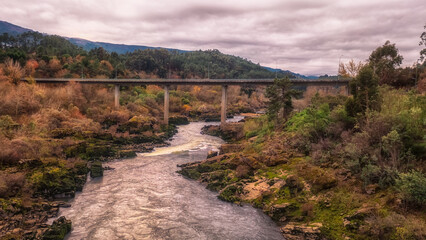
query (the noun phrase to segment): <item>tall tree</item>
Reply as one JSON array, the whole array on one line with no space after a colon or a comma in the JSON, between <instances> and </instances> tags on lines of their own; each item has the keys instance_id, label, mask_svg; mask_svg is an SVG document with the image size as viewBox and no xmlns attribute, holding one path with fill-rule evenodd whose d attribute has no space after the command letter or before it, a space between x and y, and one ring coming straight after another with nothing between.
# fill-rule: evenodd
<instances>
[{"instance_id":1,"label":"tall tree","mask_svg":"<svg viewBox=\"0 0 426 240\"><path fill-rule=\"evenodd\" d=\"M424 46L424 47L420 52L420 61L423 62L425 60L426 56L426 31L424 31L421 35L421 37L420 35L421 41L419 43L420 46ZM425 23L424 29L426 29L426 25Z\"/></svg>"},{"instance_id":2,"label":"tall tree","mask_svg":"<svg viewBox=\"0 0 426 240\"><path fill-rule=\"evenodd\" d=\"M291 88L292 85L288 77L280 79L276 78L273 85L269 86L266 90L266 95L269 99L269 104L267 113L270 119L276 119L278 120L287 119L288 115L293 109L292 102L292 98L300 95L300 91Z\"/></svg>"},{"instance_id":3,"label":"tall tree","mask_svg":"<svg viewBox=\"0 0 426 240\"><path fill-rule=\"evenodd\" d=\"M343 77L346 77L355 78L358 74L360 70L363 66L364 65L360 60L357 64L352 58L348 63L344 64L345 63L340 63L339 66L339 75Z\"/></svg>"},{"instance_id":4,"label":"tall tree","mask_svg":"<svg viewBox=\"0 0 426 240\"><path fill-rule=\"evenodd\" d=\"M402 63L403 57L399 54L395 44L391 44L388 40L384 45L379 47L372 52L369 58L370 63L373 68L374 72L379 78L379 83L384 84L395 85L397 80L395 72L395 68Z\"/></svg>"},{"instance_id":5,"label":"tall tree","mask_svg":"<svg viewBox=\"0 0 426 240\"><path fill-rule=\"evenodd\" d=\"M360 69L359 73L355 79L350 82L350 87L353 98L349 98L346 104L346 109L350 116L355 116L359 113L363 114L369 109L373 109L377 106L378 94L378 81L377 77L374 73L372 67L367 65Z\"/></svg>"}]
</instances>

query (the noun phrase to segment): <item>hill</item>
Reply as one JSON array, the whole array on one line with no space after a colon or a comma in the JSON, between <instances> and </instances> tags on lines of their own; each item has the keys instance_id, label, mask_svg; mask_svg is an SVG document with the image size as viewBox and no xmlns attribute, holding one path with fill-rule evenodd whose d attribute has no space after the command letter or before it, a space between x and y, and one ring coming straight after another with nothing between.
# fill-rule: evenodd
<instances>
[{"instance_id":1,"label":"hill","mask_svg":"<svg viewBox=\"0 0 426 240\"><path fill-rule=\"evenodd\" d=\"M107 51L110 52L115 52L119 54L124 54L130 52L134 52L135 50L156 49L165 49L169 51L186 52L188 52L187 51L176 49L157 47L155 47L136 45L117 44L102 42L95 42L84 39L76 38L65 38L67 39L72 43L76 45L81 47L87 51L89 51L93 49L101 47Z\"/></svg>"},{"instance_id":2,"label":"hill","mask_svg":"<svg viewBox=\"0 0 426 240\"><path fill-rule=\"evenodd\" d=\"M61 37L52 35L42 34L36 31L18 26L4 21L0 21L0 34L6 33L11 36L15 37L21 34L30 32L44 37L53 38L55 43L54 51L46 52L42 55L58 55L58 53L75 55L81 52L77 49L80 48L88 52L101 48L110 53L116 53L126 55L139 55L146 50L156 50L145 52L149 55L159 53L155 51L166 50L173 55L178 57L179 65L186 69L181 71L186 73L180 76L198 76L207 77L209 71L211 71L211 77L227 77L240 78L244 77L253 78L272 78L276 76L281 77L286 76L311 79L316 77L309 77L286 70L276 69L265 67L242 58L236 56L223 54L216 50L214 51L209 50L205 51L189 51L177 49L136 45L117 44L102 42L96 42L84 39L77 38ZM63 44L68 46L67 51L57 51ZM159 75L165 76L166 69L162 66L157 72L163 72ZM52 41L50 40L45 43L44 48L48 48ZM137 61L137 66L148 65L144 58L144 65ZM209 67L209 63L213 68L206 71ZM72 47L72 52L66 52ZM203 61L197 64L196 60ZM219 70L220 74L214 74ZM150 61L153 57L149 56ZM186 56L178 56L183 54ZM137 69L136 64L134 70ZM193 74L194 70L197 73ZM137 52L140 54L133 54ZM158 65L156 62L154 65Z\"/></svg>"},{"instance_id":3,"label":"hill","mask_svg":"<svg viewBox=\"0 0 426 240\"><path fill-rule=\"evenodd\" d=\"M3 21L0 20L0 34L4 33L8 33L10 35L16 36L16 35L24 33L29 31L32 32L33 30L21 27L7 22Z\"/></svg>"}]
</instances>

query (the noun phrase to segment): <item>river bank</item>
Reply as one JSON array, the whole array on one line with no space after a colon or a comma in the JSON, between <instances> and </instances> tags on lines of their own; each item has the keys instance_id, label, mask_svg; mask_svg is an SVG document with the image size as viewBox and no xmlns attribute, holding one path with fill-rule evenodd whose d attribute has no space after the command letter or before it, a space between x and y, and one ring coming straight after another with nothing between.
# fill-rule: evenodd
<instances>
[{"instance_id":1,"label":"river bank","mask_svg":"<svg viewBox=\"0 0 426 240\"><path fill-rule=\"evenodd\" d=\"M381 111L356 120L348 116L338 97L317 97L312 99L312 105L301 111L293 114L286 122L269 121L267 116L249 119L242 123L205 127L202 132L227 139L218 152L209 154L208 158L200 162L180 165L179 173L200 183L206 188L219 193L218 199L239 205L247 203L260 209L278 224L283 235L287 239L422 239L426 238L425 210L425 178L420 172L424 166L424 140L418 137L423 132L420 114L407 117L401 113L421 102L424 108L424 96L413 96L398 108L393 108L398 100L410 95L402 91L389 90L385 88L382 94L384 100ZM405 126L403 129L419 129L417 135L404 133L404 130L392 130L394 126ZM410 147L404 154L403 141ZM411 143L399 136L407 136Z\"/></svg>"},{"instance_id":2,"label":"river bank","mask_svg":"<svg viewBox=\"0 0 426 240\"><path fill-rule=\"evenodd\" d=\"M107 133L73 132L57 129L50 140L53 145L66 141L70 142L63 149L64 158L57 158L53 157L40 159L27 159L20 162L18 166L6 168L3 174L9 178L8 182L22 188L23 186L17 183L30 182L33 188L28 193L5 199L1 199L0 218L0 233L1 239L62 239L71 229L71 222L65 218L58 219L50 225L46 223L48 219L57 216L59 208L71 207L68 201L74 197L76 193L82 191L90 172L90 178L102 177L104 169L108 170L108 167L103 167L103 163L116 159L123 159L136 157L136 152L151 152L155 147L166 146L166 141L176 133L175 124L168 127L163 127L160 131L149 134L141 133L118 137Z\"/></svg>"},{"instance_id":3,"label":"river bank","mask_svg":"<svg viewBox=\"0 0 426 240\"><path fill-rule=\"evenodd\" d=\"M113 170L105 171L103 178L97 178L89 181L70 203L71 208L61 208L57 216L64 216L73 221L73 229L67 239L217 239L283 239L277 227L271 220L260 211L248 206L242 207L218 200L217 194L206 189L194 181L186 179L175 172L179 169L176 165L204 160L210 150L216 150L224 142L219 138L200 134L201 128L206 124L198 122L180 127L168 146L157 148L152 152L140 154L135 158L109 162L105 165Z\"/></svg>"}]
</instances>

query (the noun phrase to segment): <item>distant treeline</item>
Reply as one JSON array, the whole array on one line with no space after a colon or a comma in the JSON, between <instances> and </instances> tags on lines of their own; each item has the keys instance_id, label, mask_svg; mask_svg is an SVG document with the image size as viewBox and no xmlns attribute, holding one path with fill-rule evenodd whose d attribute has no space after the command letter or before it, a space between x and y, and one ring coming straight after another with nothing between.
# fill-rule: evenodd
<instances>
[{"instance_id":1,"label":"distant treeline","mask_svg":"<svg viewBox=\"0 0 426 240\"><path fill-rule=\"evenodd\" d=\"M217 50L197 51L187 52L169 51L165 49L155 49L137 50L133 52L122 54L107 51L101 47L87 51L62 37L54 35L46 35L36 32L27 32L20 35L14 36L5 33L0 36L0 63L4 63L6 59L11 59L30 69L27 73L35 77L62 77L66 78L77 77L91 77L122 78L126 77L135 78L153 77L160 78L250 78L269 78L289 76L294 77L290 72L273 72L246 59L221 53Z\"/></svg>"}]
</instances>

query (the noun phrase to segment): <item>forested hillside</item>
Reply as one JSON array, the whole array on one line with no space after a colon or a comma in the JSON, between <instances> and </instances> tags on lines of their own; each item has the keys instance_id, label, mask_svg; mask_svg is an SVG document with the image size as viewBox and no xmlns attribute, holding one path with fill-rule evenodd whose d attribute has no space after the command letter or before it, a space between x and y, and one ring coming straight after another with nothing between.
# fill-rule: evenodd
<instances>
[{"instance_id":1,"label":"forested hillside","mask_svg":"<svg viewBox=\"0 0 426 240\"><path fill-rule=\"evenodd\" d=\"M10 35L6 33L0 35L0 62L4 62L8 58L18 61L22 66L31 65L34 70L33 77L55 77L74 78L78 77L93 78L144 78L148 77L161 78L249 78L270 78L288 76L293 76L291 72L283 71L273 72L246 59L221 53L217 50L197 51L186 52L163 49L153 49L137 50L123 54L107 51L101 47L95 48L87 51L60 36L46 35L36 32L27 32L17 35Z\"/></svg>"}]
</instances>

